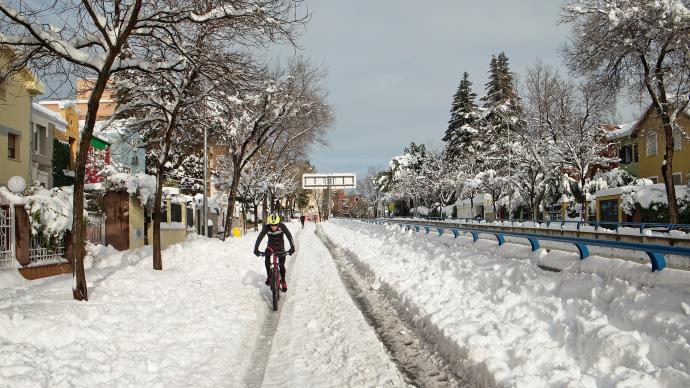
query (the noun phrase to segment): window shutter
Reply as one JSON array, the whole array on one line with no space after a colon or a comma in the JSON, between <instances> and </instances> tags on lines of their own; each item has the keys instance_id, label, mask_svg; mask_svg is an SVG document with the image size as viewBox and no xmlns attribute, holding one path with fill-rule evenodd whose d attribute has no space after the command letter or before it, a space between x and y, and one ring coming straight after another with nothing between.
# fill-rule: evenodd
<instances>
[{"instance_id":1,"label":"window shutter","mask_svg":"<svg viewBox=\"0 0 690 388\"><path fill-rule=\"evenodd\" d=\"M646 146L647 156L655 156L657 153L657 135L656 131L649 133L646 138Z\"/></svg>"}]
</instances>

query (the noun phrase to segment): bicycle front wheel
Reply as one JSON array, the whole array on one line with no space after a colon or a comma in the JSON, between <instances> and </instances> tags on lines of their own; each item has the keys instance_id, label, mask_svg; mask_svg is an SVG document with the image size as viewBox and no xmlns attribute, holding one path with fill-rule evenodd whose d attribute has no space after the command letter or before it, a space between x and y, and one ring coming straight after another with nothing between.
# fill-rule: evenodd
<instances>
[{"instance_id":1,"label":"bicycle front wheel","mask_svg":"<svg viewBox=\"0 0 690 388\"><path fill-rule=\"evenodd\" d=\"M277 311L278 309L278 303L280 295L280 287L278 279L279 279L279 276L276 270L274 268L274 272L272 278L272 293L273 311Z\"/></svg>"}]
</instances>

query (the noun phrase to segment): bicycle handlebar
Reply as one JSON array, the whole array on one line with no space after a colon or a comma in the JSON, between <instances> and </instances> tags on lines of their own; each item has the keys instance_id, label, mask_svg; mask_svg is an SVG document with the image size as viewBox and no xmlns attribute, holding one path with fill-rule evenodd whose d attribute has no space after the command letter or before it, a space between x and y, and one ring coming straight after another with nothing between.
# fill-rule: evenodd
<instances>
[{"instance_id":1,"label":"bicycle handlebar","mask_svg":"<svg viewBox=\"0 0 690 388\"><path fill-rule=\"evenodd\" d=\"M290 251L271 251L271 254L275 254L277 256L283 256L292 255L288 252ZM264 254L268 251L260 251L262 255L266 255Z\"/></svg>"}]
</instances>

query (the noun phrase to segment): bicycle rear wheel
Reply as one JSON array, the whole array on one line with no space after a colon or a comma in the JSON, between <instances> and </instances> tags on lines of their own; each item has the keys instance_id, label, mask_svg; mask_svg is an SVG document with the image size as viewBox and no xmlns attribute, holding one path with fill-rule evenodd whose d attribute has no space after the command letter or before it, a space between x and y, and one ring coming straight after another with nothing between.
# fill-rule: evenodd
<instances>
[{"instance_id":1,"label":"bicycle rear wheel","mask_svg":"<svg viewBox=\"0 0 690 388\"><path fill-rule=\"evenodd\" d=\"M272 293L273 311L277 311L278 309L278 303L280 295L279 282L279 275L278 271L274 268L273 274L272 277Z\"/></svg>"}]
</instances>

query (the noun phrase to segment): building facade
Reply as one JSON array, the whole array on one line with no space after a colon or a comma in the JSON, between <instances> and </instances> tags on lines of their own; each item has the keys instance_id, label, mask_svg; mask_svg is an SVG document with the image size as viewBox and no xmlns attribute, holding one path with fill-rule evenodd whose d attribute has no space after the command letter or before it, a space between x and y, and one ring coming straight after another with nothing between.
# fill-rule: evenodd
<instances>
[{"instance_id":1,"label":"building facade","mask_svg":"<svg viewBox=\"0 0 690 388\"><path fill-rule=\"evenodd\" d=\"M7 76L4 75L13 58L12 50L0 46L0 185L6 185L11 176L20 176L30 183L31 151L31 125L32 103L33 97L44 93L44 87L31 72L25 69Z\"/></svg>"},{"instance_id":2,"label":"building facade","mask_svg":"<svg viewBox=\"0 0 690 388\"><path fill-rule=\"evenodd\" d=\"M654 183L665 183L661 171L666 143L661 121L653 108L649 108L643 117L635 126L631 134L632 138L637 139L639 156L639 177L649 179ZM687 137L690 133L690 114L685 112L678 115L673 131L674 144L673 159L673 181L675 185L686 185L690 179L690 142Z\"/></svg>"}]
</instances>

